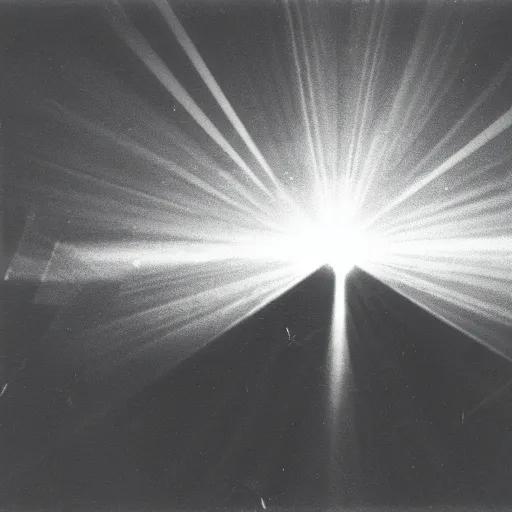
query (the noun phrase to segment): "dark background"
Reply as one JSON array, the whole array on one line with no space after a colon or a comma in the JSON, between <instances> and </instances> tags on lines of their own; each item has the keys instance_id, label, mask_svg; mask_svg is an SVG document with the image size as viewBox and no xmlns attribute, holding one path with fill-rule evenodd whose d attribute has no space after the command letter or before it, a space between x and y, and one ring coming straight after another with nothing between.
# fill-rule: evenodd
<instances>
[{"instance_id":1,"label":"dark background","mask_svg":"<svg viewBox=\"0 0 512 512\"><path fill-rule=\"evenodd\" d=\"M59 425L60 408L80 408L75 382L55 382L51 375L54 362L42 356L48 335L65 338L70 321L86 326L101 319L102 307L116 301L118 282L93 283L81 290L73 306L34 305L35 284L3 281L3 370L9 385L0 400L2 441L1 494L6 510L101 508L142 509L159 508L261 507L261 497L269 507L322 507L327 505L424 506L472 505L479 509L512 505L512 454L510 364L444 324L357 269L350 274L347 287L348 329L352 374L348 392L355 435L350 436L338 491L333 494L329 489L327 414L327 354L334 276L324 268L273 303L215 341L158 381L100 419L56 441L50 435ZM2 57L3 227L5 262L14 252L30 211L44 211L45 197L37 193L39 184L52 182L40 174L32 156L53 139L37 107L49 98L81 106L66 78L66 69L94 64L115 74L124 84L164 114L176 107L171 97L156 84L111 31L105 11L92 5L57 5L1 6ZM230 63L247 59L257 71L270 40L278 45L285 38L281 5L270 2L231 4L191 2L177 6L184 23L229 98L238 92ZM469 57L464 63L453 109L464 108L511 53L512 8L502 2L453 3L439 7L463 19ZM207 99L181 53L162 39L167 30L153 9L137 4L130 9L139 26L200 102ZM422 11L422 4L397 4L396 40L407 48ZM82 229L78 234L56 218L52 228L73 238L88 239L95 235ZM498 95L490 106L489 117L510 106ZM255 106L242 104L242 119L250 118ZM181 125L195 138L194 125ZM297 342L288 344L286 326ZM230 133L229 127L219 118L223 133Z\"/></svg>"}]
</instances>

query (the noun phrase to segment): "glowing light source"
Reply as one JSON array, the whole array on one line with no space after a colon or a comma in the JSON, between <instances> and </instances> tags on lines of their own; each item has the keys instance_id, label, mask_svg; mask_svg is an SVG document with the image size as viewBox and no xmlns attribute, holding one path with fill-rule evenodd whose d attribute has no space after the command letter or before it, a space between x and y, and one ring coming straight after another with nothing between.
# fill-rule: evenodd
<instances>
[{"instance_id":1,"label":"glowing light source","mask_svg":"<svg viewBox=\"0 0 512 512\"><path fill-rule=\"evenodd\" d=\"M319 233L322 238L321 249L325 255L325 263L332 267L336 274L340 276L344 276L357 265L362 263L368 257L369 243L363 232L355 226L343 219L333 219L322 226Z\"/></svg>"},{"instance_id":2,"label":"glowing light source","mask_svg":"<svg viewBox=\"0 0 512 512\"><path fill-rule=\"evenodd\" d=\"M319 216L318 220L306 224L295 230L296 239L291 245L295 258L289 256L289 259L299 259L315 268L327 265L340 277L346 276L355 266L363 266L375 252L377 247L369 235L359 227L352 214L341 208L326 208Z\"/></svg>"}]
</instances>

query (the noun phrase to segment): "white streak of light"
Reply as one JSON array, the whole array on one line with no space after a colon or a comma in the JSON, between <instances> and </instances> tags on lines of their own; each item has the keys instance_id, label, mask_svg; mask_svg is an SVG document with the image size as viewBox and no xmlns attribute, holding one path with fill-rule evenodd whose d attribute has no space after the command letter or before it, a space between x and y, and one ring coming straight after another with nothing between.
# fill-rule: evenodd
<instances>
[{"instance_id":1,"label":"white streak of light","mask_svg":"<svg viewBox=\"0 0 512 512\"><path fill-rule=\"evenodd\" d=\"M106 138L108 138L120 146L130 151L138 156L167 170L179 178L197 188L198 190L210 195L241 211L256 216L257 212L244 204L231 198L193 173L172 162L129 138L77 116L61 105L55 102L51 102L63 116L72 121L76 121L88 129ZM248 190L244 187L243 192L244 198L262 211L264 211L263 206L253 198ZM54 163L53 166L58 167Z\"/></svg>"},{"instance_id":2,"label":"white streak of light","mask_svg":"<svg viewBox=\"0 0 512 512\"><path fill-rule=\"evenodd\" d=\"M271 197L273 196L266 187L224 137L167 67L161 58L156 54L142 34L133 26L124 13L113 17L112 24L117 33L161 83L176 99L198 124L247 175L257 187Z\"/></svg>"},{"instance_id":3,"label":"white streak of light","mask_svg":"<svg viewBox=\"0 0 512 512\"><path fill-rule=\"evenodd\" d=\"M183 276L190 284L174 290L173 282L180 283L171 275L168 282L162 276L157 283L150 283L135 294L123 294L119 311L114 311L109 321L105 321L96 329L91 330L89 339L77 339L75 355L77 364L83 365L84 360L88 362L86 371L92 386L96 386L95 376L99 374L107 376L115 390L107 392L108 386L103 382L97 382L98 399L108 408L112 402L125 398L144 385L166 372L223 333L241 322L300 282L305 276L295 268L282 266L277 268L271 265L249 266L242 264L238 267L223 267L224 271L210 286L204 283L213 270L209 265L197 267L201 275ZM124 383L122 387L116 386L119 381Z\"/></svg>"},{"instance_id":4,"label":"white streak of light","mask_svg":"<svg viewBox=\"0 0 512 512\"><path fill-rule=\"evenodd\" d=\"M174 35L208 88L240 136L252 153L274 185L279 186L276 178L265 159L254 142L223 92L183 26L171 7L167 0L154 0L158 8L162 13Z\"/></svg>"},{"instance_id":5,"label":"white streak of light","mask_svg":"<svg viewBox=\"0 0 512 512\"><path fill-rule=\"evenodd\" d=\"M344 383L346 375L348 362L346 324L346 305L345 288L346 276L340 275L335 277L335 288L329 351L329 393L330 409L332 416L332 423L333 435L336 435L341 420L340 413L342 409L344 396Z\"/></svg>"},{"instance_id":6,"label":"white streak of light","mask_svg":"<svg viewBox=\"0 0 512 512\"><path fill-rule=\"evenodd\" d=\"M329 351L328 369L329 387L328 391L329 405L328 413L329 443L329 490L335 501L343 490L339 488L347 478L347 474L353 474L354 465L358 462L353 458L356 447L354 443L353 430L354 425L353 420L349 392L350 387L349 383L350 375L346 318L346 295L345 290L346 276L336 274Z\"/></svg>"},{"instance_id":7,"label":"white streak of light","mask_svg":"<svg viewBox=\"0 0 512 512\"><path fill-rule=\"evenodd\" d=\"M285 0L284 4L285 8L288 27L290 34L294 64L297 77L300 97L301 108L305 125L311 161L313 168L313 176L315 185L317 188L323 185L320 180L319 164L318 162L317 153L313 139L312 131L306 99L305 87L302 78L302 68L300 62L296 34L291 9L289 4L289 0Z\"/></svg>"},{"instance_id":8,"label":"white streak of light","mask_svg":"<svg viewBox=\"0 0 512 512\"><path fill-rule=\"evenodd\" d=\"M440 232L429 237L427 232L418 232L413 240L391 240L382 253L380 261L370 262L366 270L414 302L444 321L460 330L506 358L512 360L512 349L507 341L512 331L512 238L508 236L487 237L483 236L465 239Z\"/></svg>"},{"instance_id":9,"label":"white streak of light","mask_svg":"<svg viewBox=\"0 0 512 512\"><path fill-rule=\"evenodd\" d=\"M393 209L408 199L434 180L438 178L468 157L487 143L507 129L512 125L512 108L511 108L501 116L467 144L446 160L438 167L412 185L378 212L371 219L365 223L365 228L372 224L379 218Z\"/></svg>"}]
</instances>

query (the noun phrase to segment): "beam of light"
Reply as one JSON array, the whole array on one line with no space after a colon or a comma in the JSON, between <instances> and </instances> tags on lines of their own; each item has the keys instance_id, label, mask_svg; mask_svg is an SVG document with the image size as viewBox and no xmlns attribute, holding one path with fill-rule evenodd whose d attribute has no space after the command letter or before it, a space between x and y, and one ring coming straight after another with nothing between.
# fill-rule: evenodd
<instances>
[{"instance_id":1,"label":"beam of light","mask_svg":"<svg viewBox=\"0 0 512 512\"><path fill-rule=\"evenodd\" d=\"M466 126L471 117L485 104L507 76L512 66L512 59L508 59L503 65L498 73L493 77L488 85L473 102L472 104L444 135L439 142L434 145L421 160L411 171L411 175L414 176L419 172L421 172L432 158L437 155L440 149L447 145L462 128ZM423 116L423 122L415 124L422 126L436 113L439 102L443 99L443 95L447 92L447 89L441 93L437 94L436 104L429 106L430 110L430 114ZM386 145L386 150L388 157L391 152L390 145ZM368 179L367 190L372 182ZM420 135L422 130L417 131L416 137ZM426 109L425 104L421 109ZM376 165L371 168L376 169ZM454 85L450 82L450 86Z\"/></svg>"},{"instance_id":2,"label":"beam of light","mask_svg":"<svg viewBox=\"0 0 512 512\"><path fill-rule=\"evenodd\" d=\"M210 91L240 136L263 169L270 180L279 188L280 185L271 169L233 108L220 87L189 36L168 2L165 0L153 0L174 34L177 40L189 58L196 70L204 81Z\"/></svg>"},{"instance_id":3,"label":"beam of light","mask_svg":"<svg viewBox=\"0 0 512 512\"><path fill-rule=\"evenodd\" d=\"M347 439L343 439L342 432L347 432L347 416L343 409L347 404L346 395L346 383L349 377L348 341L346 327L346 306L345 283L346 276L336 274L330 340L329 344L328 365L329 391L329 403L330 455L330 483L331 491L335 493L340 483L339 478L347 468L340 467L340 462Z\"/></svg>"},{"instance_id":4,"label":"beam of light","mask_svg":"<svg viewBox=\"0 0 512 512\"><path fill-rule=\"evenodd\" d=\"M228 142L212 122L200 108L183 86L179 82L162 60L153 50L145 38L130 22L121 9L112 18L112 24L118 34L141 60L160 82L187 111L199 125L247 175L257 187L267 195L273 197L269 190Z\"/></svg>"},{"instance_id":5,"label":"beam of light","mask_svg":"<svg viewBox=\"0 0 512 512\"><path fill-rule=\"evenodd\" d=\"M417 193L433 181L437 179L478 150L490 141L512 126L512 107L490 125L462 148L455 153L436 168L420 179L388 203L367 222L366 226L370 225L378 219L392 210Z\"/></svg>"},{"instance_id":6,"label":"beam of light","mask_svg":"<svg viewBox=\"0 0 512 512\"><path fill-rule=\"evenodd\" d=\"M316 192L321 194L325 185L322 181L321 176L321 165L318 161L318 152L317 141L314 136L311 124L309 111L307 103L306 87L302 77L302 66L300 61L299 48L297 41L297 37L289 0L285 0L284 4L285 6L287 23L290 36L294 65L298 82L300 98L301 110L305 126L308 145L312 168L313 179L316 187ZM307 82L311 89L311 79L309 75Z\"/></svg>"},{"instance_id":7,"label":"beam of light","mask_svg":"<svg viewBox=\"0 0 512 512\"><path fill-rule=\"evenodd\" d=\"M512 349L508 339L512 328L512 278L511 274L512 256L512 236L458 238L441 238L439 234L429 238L389 243L387 255L378 264L370 267L369 271L398 291L440 318L484 344L494 351L512 360ZM460 223L455 225L456 229L460 228Z\"/></svg>"},{"instance_id":8,"label":"beam of light","mask_svg":"<svg viewBox=\"0 0 512 512\"><path fill-rule=\"evenodd\" d=\"M368 131L366 126L370 104L371 95L373 91L379 51L381 50L381 45L384 34L385 20L385 11L386 5L384 2L384 13L379 13L379 3L376 3L373 11L370 29L363 62L363 73L359 89L357 102L355 108L355 120L350 140L349 153L346 161L345 178L345 189L351 190L353 184L354 176L359 167L359 161L361 157L363 132Z\"/></svg>"},{"instance_id":9,"label":"beam of light","mask_svg":"<svg viewBox=\"0 0 512 512\"><path fill-rule=\"evenodd\" d=\"M86 119L79 118L63 106L54 102L52 105L59 113L72 122L79 123L84 127L99 134L101 136L110 140L114 143L138 156L167 170L180 179L198 189L241 211L255 215L254 207L265 212L264 207L259 201L255 199L250 190L244 189L243 194L242 201L235 199L229 195L224 193L217 187L213 186L193 173L132 140L104 127L92 123ZM231 187L230 192L236 191L236 187Z\"/></svg>"},{"instance_id":10,"label":"beam of light","mask_svg":"<svg viewBox=\"0 0 512 512\"><path fill-rule=\"evenodd\" d=\"M443 48L442 66L438 64L439 57L438 52L441 42L449 30L449 24L444 20L439 20L440 26L440 31L433 44L433 49L426 58L427 64L419 68L423 63L422 57L431 42L429 36L429 27L437 21L433 15L432 5L428 4L421 20L414 43L400 81L389 112L386 118L382 129L383 135L374 136L357 180L355 193L359 207L363 206L367 193L372 187L374 181L386 166L389 159L398 160L397 151L402 156L407 154L412 141L411 134L420 135L432 116L436 114L438 106L442 101L452 85L461 66L455 66L451 79L447 80L438 67L448 66L450 62L450 52ZM438 91L434 85L437 81L449 82L442 91ZM431 104L427 99L431 96L436 98L435 104ZM419 85L415 75L421 75L422 79ZM404 115L408 119L415 118L410 122L404 122ZM426 109L427 113L421 116L418 114ZM390 139L391 133L395 133L394 138ZM465 117L469 117L472 112L468 112ZM450 132L456 132L456 126ZM450 50L454 48L451 44Z\"/></svg>"},{"instance_id":11,"label":"beam of light","mask_svg":"<svg viewBox=\"0 0 512 512\"><path fill-rule=\"evenodd\" d=\"M360 462L358 458L358 438L355 427L352 393L354 386L351 367L349 347L347 295L346 294L346 283L348 276L335 273L333 305L329 343L328 358L328 410L326 416L329 433L329 498L333 506L339 503L340 497L358 495Z\"/></svg>"},{"instance_id":12,"label":"beam of light","mask_svg":"<svg viewBox=\"0 0 512 512\"><path fill-rule=\"evenodd\" d=\"M298 283L304 277L297 269L260 262L249 265L244 261L189 265L175 269L171 277L165 278L169 268L158 271L153 270L141 274L137 281L122 289L119 309L114 309L98 328L89 332L90 340L102 340L95 343L77 344L74 352L77 364L83 365L87 361L84 377L94 387L95 375L107 375L114 388L119 381L126 381L113 399L129 396L148 381L147 368L151 368L153 380L168 371L213 339L251 315ZM99 399L104 389L103 382L98 388L97 395Z\"/></svg>"}]
</instances>

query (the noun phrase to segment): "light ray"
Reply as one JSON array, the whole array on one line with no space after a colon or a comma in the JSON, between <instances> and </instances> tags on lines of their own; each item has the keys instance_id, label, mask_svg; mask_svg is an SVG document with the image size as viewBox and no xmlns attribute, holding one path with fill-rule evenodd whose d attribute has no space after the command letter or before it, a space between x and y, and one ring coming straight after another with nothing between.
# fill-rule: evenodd
<instances>
[{"instance_id":1,"label":"light ray","mask_svg":"<svg viewBox=\"0 0 512 512\"><path fill-rule=\"evenodd\" d=\"M289 0L284 0L287 23L290 34L290 39L292 50L293 60L296 72L300 97L301 110L305 127L311 161L313 167L312 171L314 182L316 186L316 192L321 194L323 190L320 178L320 165L318 161L317 150L315 146L307 102L307 99L304 82L302 76L302 67L300 62L299 51L295 26Z\"/></svg>"},{"instance_id":2,"label":"light ray","mask_svg":"<svg viewBox=\"0 0 512 512\"><path fill-rule=\"evenodd\" d=\"M437 234L429 238L389 242L386 253L382 253L378 262L369 264L368 271L438 317L451 324L503 356L512 359L512 348L507 340L507 333L512 327L512 272L512 237L508 236L483 236L466 238L451 238ZM460 223L454 225L455 229L460 229Z\"/></svg>"},{"instance_id":3,"label":"light ray","mask_svg":"<svg viewBox=\"0 0 512 512\"><path fill-rule=\"evenodd\" d=\"M376 74L378 62L377 56L381 51L382 42L385 34L386 22L386 3L384 3L383 8L378 25L378 29L375 28L379 15L378 8L375 9L367 45L367 52L365 56L363 67L365 86L365 90L363 95L363 87L360 88L356 112L356 118L359 122L359 126L358 130L352 133L352 139L353 145L350 149L346 172L347 178L347 184L346 189L350 191L354 190L353 179L357 182L359 171L359 162L362 156L362 143L363 133L367 131L367 120L371 106L370 100L374 91ZM373 30L377 30L376 40L370 57L370 49L372 48ZM358 115L361 102L361 111L360 120ZM366 80L366 74L368 74L368 78Z\"/></svg>"},{"instance_id":4,"label":"light ray","mask_svg":"<svg viewBox=\"0 0 512 512\"><path fill-rule=\"evenodd\" d=\"M417 193L433 181L452 169L456 165L470 156L490 141L512 126L512 107L468 143L440 165L425 176L417 181L403 192L396 198L388 203L365 223L366 228L380 218Z\"/></svg>"},{"instance_id":5,"label":"light ray","mask_svg":"<svg viewBox=\"0 0 512 512\"><path fill-rule=\"evenodd\" d=\"M328 414L329 438L329 490L331 503L336 505L341 495L353 493L357 483L358 466L357 453L358 440L354 428L354 422L350 390L352 382L347 328L346 287L346 276L336 275L328 356L329 402Z\"/></svg>"},{"instance_id":6,"label":"light ray","mask_svg":"<svg viewBox=\"0 0 512 512\"><path fill-rule=\"evenodd\" d=\"M344 420L341 416L341 407L343 403L344 393L345 388L344 381L347 377L348 365L348 354L346 324L346 307L345 276L336 277L335 287L329 351L329 398L331 418L332 423L331 427L335 433L340 427L340 422ZM331 439L336 439L335 434Z\"/></svg>"},{"instance_id":7,"label":"light ray","mask_svg":"<svg viewBox=\"0 0 512 512\"><path fill-rule=\"evenodd\" d=\"M189 58L206 85L240 136L263 169L268 177L279 190L281 187L270 167L254 142L223 92L186 31L171 7L167 0L153 0L164 17L179 43Z\"/></svg>"},{"instance_id":8,"label":"light ray","mask_svg":"<svg viewBox=\"0 0 512 512\"><path fill-rule=\"evenodd\" d=\"M113 16L112 21L113 26L118 34L154 75L201 127L246 174L257 187L267 195L272 197L271 193L224 137L207 116L199 107L187 91L178 81L162 60L153 50L145 38L129 21L122 9L117 15Z\"/></svg>"}]
</instances>

